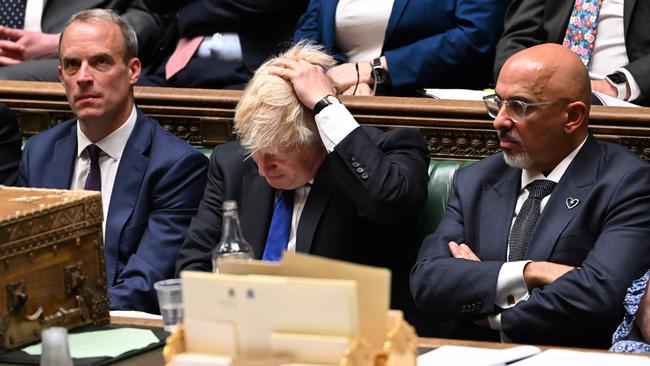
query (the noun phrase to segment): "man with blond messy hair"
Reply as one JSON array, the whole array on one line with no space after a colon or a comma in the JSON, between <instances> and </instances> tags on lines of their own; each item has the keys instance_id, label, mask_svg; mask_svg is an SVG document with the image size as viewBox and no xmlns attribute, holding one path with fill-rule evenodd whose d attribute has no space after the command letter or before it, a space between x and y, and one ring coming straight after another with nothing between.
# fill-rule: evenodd
<instances>
[{"instance_id":1,"label":"man with blond messy hair","mask_svg":"<svg viewBox=\"0 0 650 366\"><path fill-rule=\"evenodd\" d=\"M245 90L236 111L235 131L240 141L217 146L212 154L207 187L197 215L192 221L187 238L178 256L177 272L187 269L211 271L211 251L220 239L222 204L224 200L237 200L240 205L240 217L243 234L253 247L257 257L269 260L279 260L284 250L302 252L365 264L391 268L393 275L392 306L406 310L408 318L412 308L408 287L408 274L419 246L415 237L418 218L425 201L428 158L423 138L413 129L397 129L387 132L360 126L336 97L331 83L323 69L333 64L333 59L315 46L299 44L276 58L269 60L259 68ZM284 230L278 230L282 215L286 216Z\"/></svg>"}]
</instances>

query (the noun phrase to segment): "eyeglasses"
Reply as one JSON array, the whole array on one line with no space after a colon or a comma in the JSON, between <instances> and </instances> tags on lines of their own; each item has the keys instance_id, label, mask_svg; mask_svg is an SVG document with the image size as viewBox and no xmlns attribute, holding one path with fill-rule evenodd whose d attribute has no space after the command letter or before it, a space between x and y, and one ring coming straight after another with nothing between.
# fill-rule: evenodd
<instances>
[{"instance_id":1,"label":"eyeglasses","mask_svg":"<svg viewBox=\"0 0 650 366\"><path fill-rule=\"evenodd\" d=\"M526 118L526 112L528 108L557 103L563 100L547 101L543 102L529 103L518 100L503 100L495 94L491 94L483 97L483 99L487 112L490 117L495 118L498 114L504 104L506 105L506 110L511 119L515 122L519 122Z\"/></svg>"}]
</instances>

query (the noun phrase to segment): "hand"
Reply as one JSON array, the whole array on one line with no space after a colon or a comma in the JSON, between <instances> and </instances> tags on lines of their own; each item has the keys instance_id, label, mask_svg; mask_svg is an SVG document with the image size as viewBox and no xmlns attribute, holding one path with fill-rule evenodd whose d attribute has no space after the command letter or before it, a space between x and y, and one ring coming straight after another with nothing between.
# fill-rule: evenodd
<instances>
[{"instance_id":1,"label":"hand","mask_svg":"<svg viewBox=\"0 0 650 366\"><path fill-rule=\"evenodd\" d=\"M448 244L449 249L453 257L463 259L474 261L480 261L480 258L473 253L473 252L465 243L459 244L454 241L450 241Z\"/></svg>"},{"instance_id":2,"label":"hand","mask_svg":"<svg viewBox=\"0 0 650 366\"><path fill-rule=\"evenodd\" d=\"M369 96L373 96L373 91L371 87L367 84L365 83L360 83L358 86L354 85L349 88L342 93L344 95ZM355 87L357 88L356 92L354 91Z\"/></svg>"},{"instance_id":3,"label":"hand","mask_svg":"<svg viewBox=\"0 0 650 366\"><path fill-rule=\"evenodd\" d=\"M310 109L314 108L315 104L327 95L336 94L332 83L325 74L321 66L312 64L304 60L288 60L279 60L272 64L268 69L270 74L283 78L291 83L298 98L304 106Z\"/></svg>"},{"instance_id":4,"label":"hand","mask_svg":"<svg viewBox=\"0 0 650 366\"><path fill-rule=\"evenodd\" d=\"M530 290L537 287L542 287L551 284L560 277L575 268L575 267L559 264L548 262L528 262L524 268L524 280L528 289Z\"/></svg>"},{"instance_id":5,"label":"hand","mask_svg":"<svg viewBox=\"0 0 650 366\"><path fill-rule=\"evenodd\" d=\"M357 83L357 74L355 66L355 63L346 63L330 68L326 74L343 90L347 91L350 87L354 88ZM364 83L370 85L373 83L371 76L371 67L369 62L359 62L359 84Z\"/></svg>"},{"instance_id":6,"label":"hand","mask_svg":"<svg viewBox=\"0 0 650 366\"><path fill-rule=\"evenodd\" d=\"M648 288L646 285L646 290L640 301L639 306L635 315L635 322L637 326L640 330L645 340L648 341L650 340L650 296L648 296ZM650 279L649 284L650 286Z\"/></svg>"},{"instance_id":7,"label":"hand","mask_svg":"<svg viewBox=\"0 0 650 366\"><path fill-rule=\"evenodd\" d=\"M3 65L17 64L25 60L48 58L56 57L59 37L57 34L49 34L4 27L0 27L0 64Z\"/></svg>"},{"instance_id":8,"label":"hand","mask_svg":"<svg viewBox=\"0 0 650 366\"><path fill-rule=\"evenodd\" d=\"M617 98L618 94L618 92L616 88L603 79L599 80L591 80L591 83L592 91L597 91L612 97Z\"/></svg>"}]
</instances>

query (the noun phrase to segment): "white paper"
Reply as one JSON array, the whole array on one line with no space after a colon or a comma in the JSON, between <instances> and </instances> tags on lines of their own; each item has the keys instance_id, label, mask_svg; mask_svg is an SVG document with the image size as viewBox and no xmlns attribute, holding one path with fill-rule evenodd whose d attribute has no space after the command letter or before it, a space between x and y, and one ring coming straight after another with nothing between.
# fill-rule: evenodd
<instances>
[{"instance_id":1,"label":"white paper","mask_svg":"<svg viewBox=\"0 0 650 366\"><path fill-rule=\"evenodd\" d=\"M538 347L530 346L521 346L504 349L492 349L471 347L453 346L442 346L432 351L419 356L417 362L417 366L497 366L504 365L509 362L522 359L537 354L541 351Z\"/></svg>"},{"instance_id":2,"label":"white paper","mask_svg":"<svg viewBox=\"0 0 650 366\"><path fill-rule=\"evenodd\" d=\"M623 365L628 366L645 366L650 365L650 358L642 356L629 355L625 354L574 351L566 350L547 350L537 355L518 362L513 363L512 365L523 366L545 366L549 365L558 366L571 366L578 365L601 366Z\"/></svg>"},{"instance_id":3,"label":"white paper","mask_svg":"<svg viewBox=\"0 0 650 366\"><path fill-rule=\"evenodd\" d=\"M483 96L489 95L495 92L492 90L481 90L459 89L436 89L432 88L430 89L425 89L425 93L429 96L439 99L462 100L473 100L482 101Z\"/></svg>"}]
</instances>

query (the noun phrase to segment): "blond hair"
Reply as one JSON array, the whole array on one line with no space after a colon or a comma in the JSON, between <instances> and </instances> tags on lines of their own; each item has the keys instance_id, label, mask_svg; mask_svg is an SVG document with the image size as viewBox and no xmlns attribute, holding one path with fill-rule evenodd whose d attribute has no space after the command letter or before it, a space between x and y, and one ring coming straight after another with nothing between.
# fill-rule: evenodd
<instances>
[{"instance_id":1,"label":"blond hair","mask_svg":"<svg viewBox=\"0 0 650 366\"><path fill-rule=\"evenodd\" d=\"M276 57L270 59L259 67L245 89L236 109L234 120L234 131L243 146L248 149L250 154L260 151L274 153L289 148L309 145L319 140L317 129L312 111L302 104L296 95L290 82L268 72L269 66L276 61L285 59L302 60L328 68L335 64L334 58L322 51L322 46L301 42Z\"/></svg>"}]
</instances>

